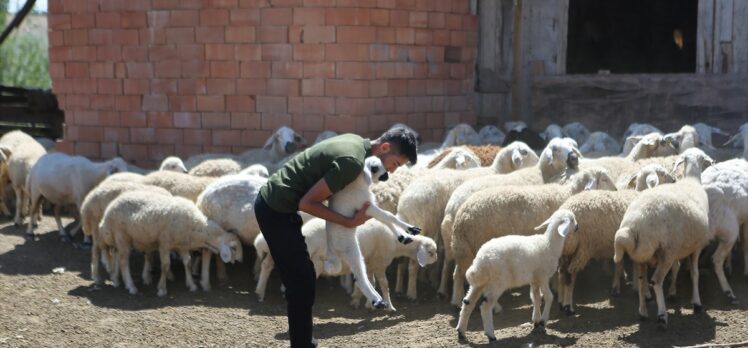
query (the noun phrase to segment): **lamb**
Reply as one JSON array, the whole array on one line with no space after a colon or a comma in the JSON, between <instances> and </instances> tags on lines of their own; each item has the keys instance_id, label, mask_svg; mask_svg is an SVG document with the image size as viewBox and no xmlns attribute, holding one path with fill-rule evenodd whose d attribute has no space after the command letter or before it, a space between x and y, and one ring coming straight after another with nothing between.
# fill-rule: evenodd
<instances>
[{"instance_id":1,"label":"lamb","mask_svg":"<svg viewBox=\"0 0 748 348\"><path fill-rule=\"evenodd\" d=\"M594 190L582 192L569 198L559 209L565 209L574 213L580 228L576 233L569 237L565 243L561 258L559 273L559 300L562 310L568 315L574 315L573 294L577 274L585 268L590 259L610 259L613 254L613 245L614 235L618 228L625 212L630 203L638 196L638 191L654 187L661 183L670 183L675 182L675 178L661 166L656 164L642 168L637 174L633 176L631 181L636 183L636 191L630 190L611 191L601 190ZM614 277L612 286L614 295L620 293L620 276L623 265L616 265L616 273ZM675 283L670 286L673 291Z\"/></svg>"},{"instance_id":2,"label":"lamb","mask_svg":"<svg viewBox=\"0 0 748 348\"><path fill-rule=\"evenodd\" d=\"M79 211L86 194L109 175L117 172L126 171L127 165L121 158L115 158L108 161L95 163L81 156L72 156L60 153L49 153L40 157L30 171L25 185L30 197L29 221L26 234L28 240L34 240L33 222L39 213L42 197L51 203L56 205L55 212L55 217L59 231L60 238L64 241L68 241L69 237L63 227L59 215L60 207L67 204L74 204ZM70 233L73 235L77 232L77 228Z\"/></svg>"},{"instance_id":3,"label":"lamb","mask_svg":"<svg viewBox=\"0 0 748 348\"><path fill-rule=\"evenodd\" d=\"M712 134L714 133L719 134L725 136L729 136L729 134L723 131L719 128L710 126L702 122L698 122L693 125L697 132L698 132L700 143L710 149L714 149L712 141Z\"/></svg>"},{"instance_id":4,"label":"lamb","mask_svg":"<svg viewBox=\"0 0 748 348\"><path fill-rule=\"evenodd\" d=\"M655 160L651 157L667 154L675 155L677 152L672 143L664 139L663 135L655 134L649 134L645 136L635 145L633 150L625 157L618 157L616 156L593 159L584 159L580 161L580 168L584 168L600 166L606 168L611 176L616 182L623 178L628 179L631 174L637 172L641 166L654 162L668 162L673 163L676 157L671 157L666 160L659 159ZM665 166L669 168L673 165Z\"/></svg>"},{"instance_id":5,"label":"lamb","mask_svg":"<svg viewBox=\"0 0 748 348\"><path fill-rule=\"evenodd\" d=\"M724 145L728 145L730 143L738 143L741 139L744 147L743 156L744 159L748 159L748 123L745 123L739 127L739 132L731 137Z\"/></svg>"},{"instance_id":6,"label":"lamb","mask_svg":"<svg viewBox=\"0 0 748 348\"><path fill-rule=\"evenodd\" d=\"M261 164L254 164L242 170L237 174L254 175L262 177L267 178L269 177L269 172L267 168L263 165Z\"/></svg>"},{"instance_id":7,"label":"lamb","mask_svg":"<svg viewBox=\"0 0 748 348\"><path fill-rule=\"evenodd\" d=\"M444 156L440 158L438 162L433 165L429 164L429 168L440 169L445 169L449 168L458 170L471 168L480 167L482 161L471 150L465 147L454 147L449 149L449 152ZM433 160L436 160L438 157Z\"/></svg>"},{"instance_id":8,"label":"lamb","mask_svg":"<svg viewBox=\"0 0 748 348\"><path fill-rule=\"evenodd\" d=\"M189 170L188 174L195 176L206 177L219 177L224 175L235 174L241 172L241 164L232 159L226 158L220 159L212 159L204 161Z\"/></svg>"},{"instance_id":9,"label":"lamb","mask_svg":"<svg viewBox=\"0 0 748 348\"><path fill-rule=\"evenodd\" d=\"M190 251L201 248L209 250L220 255L224 262L242 261L241 245L237 236L225 231L218 224L204 216L192 201L179 197L171 197L163 195L155 195L141 191L122 193L107 207L99 227L99 231L103 239L113 239L118 253L122 277L129 294L135 295L138 291L133 282L129 267L129 255L133 247L145 253L158 251L161 261L161 274L158 286L158 297L167 295L166 277L170 267L170 251L177 251L184 263L186 284L191 291L198 290L192 279L189 265L191 257Z\"/></svg>"},{"instance_id":10,"label":"lamb","mask_svg":"<svg viewBox=\"0 0 748 348\"><path fill-rule=\"evenodd\" d=\"M516 141L520 141L525 143L529 146L534 149L540 149L545 147L548 142L541 137L540 134L534 131L529 128L523 123L516 124L511 130L507 131L504 143L501 145L504 146Z\"/></svg>"},{"instance_id":11,"label":"lamb","mask_svg":"<svg viewBox=\"0 0 748 348\"><path fill-rule=\"evenodd\" d=\"M478 166L490 166L493 162L497 154L502 148L501 146L493 145L463 145L457 148L463 148L468 150L477 157L480 161ZM430 162L427 167L432 169L437 164L443 159L448 156L453 148L445 149L435 157Z\"/></svg>"},{"instance_id":12,"label":"lamb","mask_svg":"<svg viewBox=\"0 0 748 348\"><path fill-rule=\"evenodd\" d=\"M671 133L664 135L665 139L673 143L680 153L683 153L686 149L690 148L697 147L701 142L699 134L696 129L692 126L688 125L683 125L679 131Z\"/></svg>"},{"instance_id":13,"label":"lamb","mask_svg":"<svg viewBox=\"0 0 748 348\"><path fill-rule=\"evenodd\" d=\"M590 131L582 124L578 122L574 122L566 124L562 129L564 133L567 137L571 137L573 139L579 144L585 143L590 135Z\"/></svg>"},{"instance_id":14,"label":"lamb","mask_svg":"<svg viewBox=\"0 0 748 348\"><path fill-rule=\"evenodd\" d=\"M124 192L139 191L147 191L153 194L158 194L168 196L172 196L169 192L162 188L129 181L109 180L111 177L99 184L87 194L81 206L80 212L81 220L81 225L84 235L92 238L91 273L94 284L101 285L102 281L99 270L99 264L102 253L109 257L106 261L107 270L112 278L115 273L112 267L117 267L114 262L117 262L109 252L109 249L114 247L114 240L108 240L102 241L98 228L105 210L108 205L117 197ZM145 284L150 284L151 274L150 276L149 258L146 258L146 265L144 265L143 278ZM118 279L112 279L114 284L118 284Z\"/></svg>"},{"instance_id":15,"label":"lamb","mask_svg":"<svg viewBox=\"0 0 748 348\"><path fill-rule=\"evenodd\" d=\"M183 162L179 157L175 156L170 156L162 160L158 171L170 171L184 173L188 172Z\"/></svg>"},{"instance_id":16,"label":"lamb","mask_svg":"<svg viewBox=\"0 0 748 348\"><path fill-rule=\"evenodd\" d=\"M698 261L700 252L711 238L709 227L709 199L701 184L701 168L714 162L700 150L693 148L685 151L676 165L685 164L685 178L675 183L662 185L645 191L631 203L625 213L620 226L615 235L614 244L614 262L621 263L624 253L628 253L633 262L640 264L641 276L639 280L639 315L643 318L648 317L644 298L646 263L656 261L656 268L650 282L654 290L658 307L658 324L663 327L667 327L667 315L662 286L665 276L676 261L690 256L691 265L690 269L693 289L692 300L695 313L702 310L698 287Z\"/></svg>"},{"instance_id":17,"label":"lamb","mask_svg":"<svg viewBox=\"0 0 748 348\"><path fill-rule=\"evenodd\" d=\"M4 134L0 139L0 210L4 214L10 216L11 213L5 202L6 183L10 180L8 172L8 162L12 154L16 149L25 145L36 143L36 140L22 131L18 130L14 130Z\"/></svg>"},{"instance_id":18,"label":"lamb","mask_svg":"<svg viewBox=\"0 0 748 348\"><path fill-rule=\"evenodd\" d=\"M480 308L485 333L490 341L495 341L493 321L493 309L499 297L507 290L529 284L531 288L531 298L533 305L532 319L534 327L543 330L548 319L554 296L550 289L549 281L557 267L565 239L571 231L577 230L578 225L573 213L567 210L559 210L534 230L546 229L543 235L522 236L510 235L492 239L480 248L466 274L470 288L462 304L457 328L459 340L464 340L469 318L476 304L480 302ZM546 303L541 315L541 300Z\"/></svg>"},{"instance_id":19,"label":"lamb","mask_svg":"<svg viewBox=\"0 0 748 348\"><path fill-rule=\"evenodd\" d=\"M607 154L617 154L621 152L621 146L615 139L605 132L594 132L589 135L587 139L580 148L580 152L586 155L592 152Z\"/></svg>"},{"instance_id":20,"label":"lamb","mask_svg":"<svg viewBox=\"0 0 748 348\"><path fill-rule=\"evenodd\" d=\"M374 203L374 197L369 188L372 182L387 180L388 175L378 157L370 157L365 160L363 172L351 183L346 186L340 191L332 195L328 200L329 207L334 211L345 216L351 216L366 203L372 203L366 210L367 215L373 217L388 226L397 240L404 244L412 243L412 238L395 228L396 226L406 230L411 234L420 234L420 229L402 221L392 214L377 207ZM358 281L357 286L364 294L373 307L380 309L387 306L368 280L367 273L355 235L351 228L328 222L326 226L328 247L324 268L326 273L335 274L342 270L341 258L345 261Z\"/></svg>"},{"instance_id":21,"label":"lamb","mask_svg":"<svg viewBox=\"0 0 748 348\"><path fill-rule=\"evenodd\" d=\"M505 136L505 134L497 127L493 125L487 125L482 127L478 133L480 140L480 144L488 144L499 145L503 143Z\"/></svg>"},{"instance_id":22,"label":"lamb","mask_svg":"<svg viewBox=\"0 0 748 348\"><path fill-rule=\"evenodd\" d=\"M40 144L35 141L28 141L16 147L7 162L7 174L16 197L16 203L14 221L15 226L20 226L23 222L23 213L28 210L29 192L27 191L26 182L30 171L39 158L46 154L45 148Z\"/></svg>"},{"instance_id":23,"label":"lamb","mask_svg":"<svg viewBox=\"0 0 748 348\"><path fill-rule=\"evenodd\" d=\"M467 199L455 214L451 248L456 264L453 275L453 285L452 304L459 306L459 302L464 292L464 274L482 244L492 238L522 231L528 231L558 208L570 197L584 190L596 189L615 190L616 188L604 168L588 168L572 176L562 184L552 184L529 186L498 186L474 194Z\"/></svg>"},{"instance_id":24,"label":"lamb","mask_svg":"<svg viewBox=\"0 0 748 348\"><path fill-rule=\"evenodd\" d=\"M194 202L196 201L199 194L211 183L217 178L209 177L198 177L187 174L167 171L157 171L147 175L142 179L141 183L148 185L152 185L162 187L174 195L186 198Z\"/></svg>"},{"instance_id":25,"label":"lamb","mask_svg":"<svg viewBox=\"0 0 748 348\"><path fill-rule=\"evenodd\" d=\"M550 141L551 139L558 138L562 138L563 136L563 131L561 127L557 124L554 123L547 126L544 131L540 133L541 137L547 141Z\"/></svg>"},{"instance_id":26,"label":"lamb","mask_svg":"<svg viewBox=\"0 0 748 348\"><path fill-rule=\"evenodd\" d=\"M480 138L478 134L470 125L462 123L456 125L446 133L444 140L440 146L426 150L422 149L419 149L418 158L418 162L414 167L419 168L423 168L444 150L450 147L459 146L469 144L477 144L480 142Z\"/></svg>"},{"instance_id":27,"label":"lamb","mask_svg":"<svg viewBox=\"0 0 748 348\"><path fill-rule=\"evenodd\" d=\"M661 130L654 126L650 124L646 123L632 123L624 133L623 138L626 139L631 136L645 135L652 133L664 134Z\"/></svg>"}]
</instances>

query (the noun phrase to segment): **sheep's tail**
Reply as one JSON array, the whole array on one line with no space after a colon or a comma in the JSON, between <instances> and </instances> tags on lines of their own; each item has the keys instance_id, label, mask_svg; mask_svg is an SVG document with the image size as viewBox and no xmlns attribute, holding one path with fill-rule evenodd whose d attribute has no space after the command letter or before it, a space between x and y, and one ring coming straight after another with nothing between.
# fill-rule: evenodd
<instances>
[{"instance_id":1,"label":"sheep's tail","mask_svg":"<svg viewBox=\"0 0 748 348\"><path fill-rule=\"evenodd\" d=\"M478 287L488 282L488 276L486 272L482 272L476 263L474 262L467 270L465 275L466 279L470 285L474 287Z\"/></svg>"},{"instance_id":2,"label":"sheep's tail","mask_svg":"<svg viewBox=\"0 0 748 348\"><path fill-rule=\"evenodd\" d=\"M618 230L615 234L614 245L614 262L617 263L621 262L626 251L632 252L634 248L634 244L631 238L630 233L631 232L629 227L623 227Z\"/></svg>"}]
</instances>

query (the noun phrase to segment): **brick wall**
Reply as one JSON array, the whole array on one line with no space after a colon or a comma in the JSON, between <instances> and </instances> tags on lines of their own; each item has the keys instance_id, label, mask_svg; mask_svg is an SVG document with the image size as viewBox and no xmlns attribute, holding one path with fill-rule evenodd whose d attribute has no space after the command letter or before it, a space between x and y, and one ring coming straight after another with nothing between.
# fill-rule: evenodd
<instances>
[{"instance_id":1,"label":"brick wall","mask_svg":"<svg viewBox=\"0 0 748 348\"><path fill-rule=\"evenodd\" d=\"M49 0L49 36L50 70L54 91L66 116L65 140L58 146L64 151L101 159L118 155L147 167L172 154L184 157L203 152L238 152L261 145L274 129L285 124L301 132L311 141L323 129L374 136L396 122L405 122L421 132L426 141L441 139L444 128L459 122L476 123L471 103L477 36L477 17L469 15L469 0Z\"/></svg>"}]
</instances>

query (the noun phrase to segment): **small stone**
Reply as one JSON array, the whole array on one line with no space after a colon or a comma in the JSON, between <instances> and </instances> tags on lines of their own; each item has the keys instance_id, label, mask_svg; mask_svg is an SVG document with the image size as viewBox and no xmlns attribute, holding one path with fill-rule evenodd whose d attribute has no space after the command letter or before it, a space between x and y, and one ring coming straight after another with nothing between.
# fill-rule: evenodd
<instances>
[{"instance_id":1,"label":"small stone","mask_svg":"<svg viewBox=\"0 0 748 348\"><path fill-rule=\"evenodd\" d=\"M51 271L55 274L63 274L65 272L65 268L63 267L58 267L56 268L55 268Z\"/></svg>"}]
</instances>

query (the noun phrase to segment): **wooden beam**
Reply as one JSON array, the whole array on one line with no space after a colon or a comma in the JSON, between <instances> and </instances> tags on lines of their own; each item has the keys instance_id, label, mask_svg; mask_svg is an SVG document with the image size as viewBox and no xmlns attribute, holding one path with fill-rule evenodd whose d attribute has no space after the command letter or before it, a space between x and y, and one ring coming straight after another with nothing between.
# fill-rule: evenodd
<instances>
[{"instance_id":1,"label":"wooden beam","mask_svg":"<svg viewBox=\"0 0 748 348\"><path fill-rule=\"evenodd\" d=\"M712 46L714 35L714 0L699 0L698 4L697 27L696 68L696 73L709 73L713 72L712 68L714 55Z\"/></svg>"}]
</instances>

